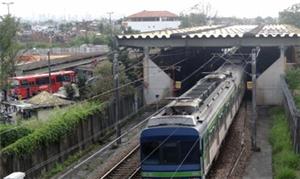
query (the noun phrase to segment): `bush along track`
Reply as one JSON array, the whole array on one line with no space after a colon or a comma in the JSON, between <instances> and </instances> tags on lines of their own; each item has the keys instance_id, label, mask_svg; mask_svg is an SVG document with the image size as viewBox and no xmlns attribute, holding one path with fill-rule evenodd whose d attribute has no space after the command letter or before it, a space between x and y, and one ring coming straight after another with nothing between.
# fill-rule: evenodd
<instances>
[{"instance_id":1,"label":"bush along track","mask_svg":"<svg viewBox=\"0 0 300 179\"><path fill-rule=\"evenodd\" d=\"M284 111L282 108L276 108L272 110L272 127L270 137L270 141L272 145L272 161L274 177L276 179L293 179L300 178L299 172L300 160L300 156L294 153L291 140L290 133L288 125L288 122L285 116Z\"/></svg>"},{"instance_id":2,"label":"bush along track","mask_svg":"<svg viewBox=\"0 0 300 179\"><path fill-rule=\"evenodd\" d=\"M57 113L51 117L51 119L41 127L35 130L31 133L17 140L11 144L2 149L1 153L5 155L16 155L20 156L23 154L29 154L42 145L46 144L46 145L50 144L59 140L61 136L67 135L68 133L72 131L75 126L82 120L86 119L90 115L97 111L101 111L104 104L100 105L98 103L86 102L87 103L77 104L70 107L66 110Z\"/></svg>"}]
</instances>

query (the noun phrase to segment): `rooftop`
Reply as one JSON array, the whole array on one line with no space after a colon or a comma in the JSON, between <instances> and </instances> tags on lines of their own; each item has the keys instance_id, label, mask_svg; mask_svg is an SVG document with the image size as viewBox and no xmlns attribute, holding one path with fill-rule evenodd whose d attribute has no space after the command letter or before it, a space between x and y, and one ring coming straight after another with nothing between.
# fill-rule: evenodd
<instances>
[{"instance_id":1,"label":"rooftop","mask_svg":"<svg viewBox=\"0 0 300 179\"><path fill-rule=\"evenodd\" d=\"M300 29L297 28L291 25L281 24L277 24L275 25L220 25L202 26L189 28L179 29L171 29L137 34L125 35L121 35L117 36L118 41L121 46L136 46L140 47L147 46L162 47L166 47L195 46L234 46L238 45L243 46L266 46L289 45L300 45Z\"/></svg>"},{"instance_id":2,"label":"rooftop","mask_svg":"<svg viewBox=\"0 0 300 179\"><path fill-rule=\"evenodd\" d=\"M73 104L73 102L71 101L65 100L55 96L54 95L49 93L46 91L42 91L42 92L26 101L28 103L33 105L37 108L38 107L46 107L61 106Z\"/></svg>"},{"instance_id":3,"label":"rooftop","mask_svg":"<svg viewBox=\"0 0 300 179\"><path fill-rule=\"evenodd\" d=\"M144 10L144 11L139 12L131 15L126 18L137 18L152 17L177 17L177 15L168 11L148 11Z\"/></svg>"}]
</instances>

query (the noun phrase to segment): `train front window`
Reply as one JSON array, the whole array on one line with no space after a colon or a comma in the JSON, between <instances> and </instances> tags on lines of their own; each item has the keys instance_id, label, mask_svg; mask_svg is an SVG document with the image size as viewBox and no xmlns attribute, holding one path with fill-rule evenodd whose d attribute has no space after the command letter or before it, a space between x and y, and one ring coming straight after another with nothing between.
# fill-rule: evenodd
<instances>
[{"instance_id":1,"label":"train front window","mask_svg":"<svg viewBox=\"0 0 300 179\"><path fill-rule=\"evenodd\" d=\"M142 158L143 164L159 164L159 143L157 142L145 142L147 143L143 143L142 146L141 151L142 149Z\"/></svg>"},{"instance_id":2,"label":"train front window","mask_svg":"<svg viewBox=\"0 0 300 179\"><path fill-rule=\"evenodd\" d=\"M200 153L199 142L197 141L180 141L169 140L163 144L161 143L164 141L156 142L146 142L142 144L142 158L143 164L149 165L153 164L168 165L178 165L182 163L185 164L193 164L200 163Z\"/></svg>"},{"instance_id":3,"label":"train front window","mask_svg":"<svg viewBox=\"0 0 300 179\"><path fill-rule=\"evenodd\" d=\"M161 150L162 155L161 156L161 163L164 164L177 164L179 159L179 142L168 142L164 144Z\"/></svg>"},{"instance_id":4,"label":"train front window","mask_svg":"<svg viewBox=\"0 0 300 179\"><path fill-rule=\"evenodd\" d=\"M184 160L184 164L188 164L199 163L200 161L200 157L199 142L195 141L186 141L181 143L181 160ZM184 159L185 157L185 161Z\"/></svg>"}]
</instances>

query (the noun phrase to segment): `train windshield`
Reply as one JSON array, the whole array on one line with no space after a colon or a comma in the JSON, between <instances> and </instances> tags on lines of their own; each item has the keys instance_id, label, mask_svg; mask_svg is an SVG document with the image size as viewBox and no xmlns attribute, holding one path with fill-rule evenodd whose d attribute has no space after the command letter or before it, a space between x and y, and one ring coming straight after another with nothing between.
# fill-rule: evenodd
<instances>
[{"instance_id":1,"label":"train windshield","mask_svg":"<svg viewBox=\"0 0 300 179\"><path fill-rule=\"evenodd\" d=\"M199 141L183 141L169 140L165 142L163 141L149 141L142 143L142 158L143 164L148 165L173 165L188 164L192 164L199 163L200 161L200 154Z\"/></svg>"}]
</instances>

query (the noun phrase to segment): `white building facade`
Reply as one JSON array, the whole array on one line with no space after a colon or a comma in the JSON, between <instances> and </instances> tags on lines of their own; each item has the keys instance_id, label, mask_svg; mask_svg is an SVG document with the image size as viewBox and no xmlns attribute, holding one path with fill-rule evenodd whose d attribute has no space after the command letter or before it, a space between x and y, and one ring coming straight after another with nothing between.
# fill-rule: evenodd
<instances>
[{"instance_id":1,"label":"white building facade","mask_svg":"<svg viewBox=\"0 0 300 179\"><path fill-rule=\"evenodd\" d=\"M168 29L174 29L179 27L180 26L180 22L178 17L176 14L166 11L143 11L138 13L128 16L125 21L122 22L123 28L124 26L127 30L130 26L131 29L140 31L141 32L154 31Z\"/></svg>"}]
</instances>

